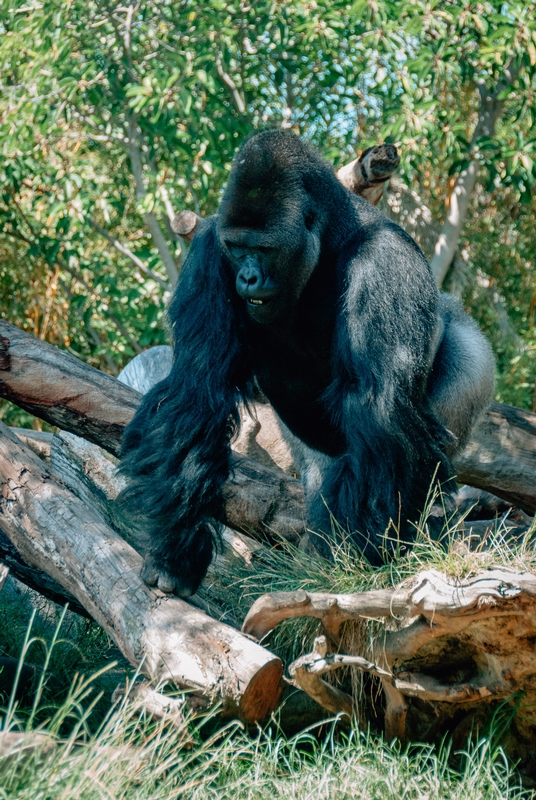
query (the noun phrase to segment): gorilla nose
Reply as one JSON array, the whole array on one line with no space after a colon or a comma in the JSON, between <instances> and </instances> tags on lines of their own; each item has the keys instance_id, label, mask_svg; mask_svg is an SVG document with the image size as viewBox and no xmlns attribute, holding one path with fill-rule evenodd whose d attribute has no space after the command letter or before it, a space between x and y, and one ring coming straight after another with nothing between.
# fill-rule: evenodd
<instances>
[{"instance_id":1,"label":"gorilla nose","mask_svg":"<svg viewBox=\"0 0 536 800\"><path fill-rule=\"evenodd\" d=\"M236 280L236 287L238 294L242 297L250 298L256 295L263 285L263 275L258 267L250 266L246 266L241 269L238 274Z\"/></svg>"}]
</instances>

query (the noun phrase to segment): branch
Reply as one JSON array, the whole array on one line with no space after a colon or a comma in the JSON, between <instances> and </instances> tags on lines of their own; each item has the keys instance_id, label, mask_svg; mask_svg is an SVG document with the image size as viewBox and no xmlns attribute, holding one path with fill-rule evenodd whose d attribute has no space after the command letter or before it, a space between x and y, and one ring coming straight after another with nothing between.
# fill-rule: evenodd
<instances>
[{"instance_id":1,"label":"branch","mask_svg":"<svg viewBox=\"0 0 536 800\"><path fill-rule=\"evenodd\" d=\"M142 272L153 279L164 289L167 291L172 291L172 285L164 280L156 273L149 268L130 250L125 246L115 237L103 228L93 219L87 217L87 221L94 230L109 241L121 254L125 256Z\"/></svg>"},{"instance_id":2,"label":"branch","mask_svg":"<svg viewBox=\"0 0 536 800\"><path fill-rule=\"evenodd\" d=\"M225 70L222 60L221 54L217 54L215 61L215 64L218 75L224 84L229 90L232 98L237 109L240 114L244 114L246 110L245 100L237 85L231 77Z\"/></svg>"},{"instance_id":3,"label":"branch","mask_svg":"<svg viewBox=\"0 0 536 800\"><path fill-rule=\"evenodd\" d=\"M143 179L143 170L141 158L141 149L139 135L136 120L133 114L129 114L128 123L128 129L129 151L131 166L135 181L137 201L141 202L146 195L146 191ZM142 215L151 234L154 243L164 264L171 284L175 284L178 277L177 267L156 216L153 212L146 212Z\"/></svg>"},{"instance_id":4,"label":"branch","mask_svg":"<svg viewBox=\"0 0 536 800\"><path fill-rule=\"evenodd\" d=\"M355 194L362 196L373 205L377 205L382 196L385 184L392 176L398 167L400 160L395 145L382 144L365 150L357 159L339 169L337 173L337 177L343 185Z\"/></svg>"}]
</instances>

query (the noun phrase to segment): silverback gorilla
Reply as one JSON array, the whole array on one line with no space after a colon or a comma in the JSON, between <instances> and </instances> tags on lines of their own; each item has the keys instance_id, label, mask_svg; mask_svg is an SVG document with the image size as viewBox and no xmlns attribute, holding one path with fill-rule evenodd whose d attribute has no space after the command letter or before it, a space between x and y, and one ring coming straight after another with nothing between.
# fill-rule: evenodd
<instances>
[{"instance_id":1,"label":"silverback gorilla","mask_svg":"<svg viewBox=\"0 0 536 800\"><path fill-rule=\"evenodd\" d=\"M434 477L446 486L453 485L449 458L466 443L473 424L492 397L494 364L489 346L472 321L453 299L438 293L426 259L411 237L364 200L345 189L321 157L291 132L269 131L252 136L237 153L218 214L206 220L194 239L169 311L174 343L173 371L147 394L124 436L121 471L131 479L119 502L148 519L150 547L144 558L143 579L149 584L185 597L195 592L208 569L224 508L222 488L230 472L230 443L239 421L237 405L249 399L257 384L300 445L302 474L310 530L331 536L330 514L351 535L372 564L381 562L380 539L392 520L402 539L409 540Z\"/></svg>"}]
</instances>

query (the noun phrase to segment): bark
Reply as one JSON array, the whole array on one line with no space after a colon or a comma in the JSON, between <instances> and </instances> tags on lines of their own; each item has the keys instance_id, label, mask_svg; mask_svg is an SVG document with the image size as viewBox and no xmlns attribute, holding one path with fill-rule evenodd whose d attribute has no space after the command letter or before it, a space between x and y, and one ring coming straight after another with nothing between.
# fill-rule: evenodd
<instances>
[{"instance_id":1,"label":"bark","mask_svg":"<svg viewBox=\"0 0 536 800\"><path fill-rule=\"evenodd\" d=\"M143 555L147 544L143 528L133 520L125 517L120 513L114 501L125 484L125 479L117 474L116 461L98 447L81 438L65 432L61 432L53 437L50 460L51 470L74 495L99 514L104 521L138 551ZM257 570L266 550L265 546L251 538L228 528L224 528L220 549L215 555L200 589L189 601L215 618L238 628L240 623L237 613L235 584L240 575Z\"/></svg>"},{"instance_id":2,"label":"bark","mask_svg":"<svg viewBox=\"0 0 536 800\"><path fill-rule=\"evenodd\" d=\"M343 666L354 666L381 679L385 695L385 734L388 741L393 737L430 740L449 731L468 734L470 722L518 693L521 699L515 722L516 746L530 753L536 742L536 666L534 662L533 644L536 633L536 576L504 568L484 572L463 580L453 578L432 570L420 573L408 583L395 588L346 595L310 594L303 591L265 595L255 602L245 620L242 630L260 638L283 620L294 617L313 616L321 620L331 641L337 642L343 622L371 619L385 620L383 632L375 635L372 658L328 652L328 637L318 637L311 652L288 667L296 682L330 713L353 714L354 698L324 682L320 676Z\"/></svg>"},{"instance_id":3,"label":"bark","mask_svg":"<svg viewBox=\"0 0 536 800\"><path fill-rule=\"evenodd\" d=\"M66 589L111 636L129 661L155 682L170 681L179 686L190 687L212 702L222 701L226 713L237 714L248 723L262 719L276 707L280 699L282 668L280 660L231 627L215 620L187 603L149 588L140 580L141 557L91 509L53 479L46 466L4 425L0 423L0 480L2 484L0 503L3 530L26 562L43 570Z\"/></svg>"},{"instance_id":4,"label":"bark","mask_svg":"<svg viewBox=\"0 0 536 800\"><path fill-rule=\"evenodd\" d=\"M133 415L141 399L140 394L109 376L0 319L0 396L54 425L83 437L118 456L123 431ZM476 429L467 450L455 459L459 480L480 488L485 488L531 514L536 513L536 414L493 402ZM234 460L234 473L226 485L226 524L233 528L253 532L273 540L279 535L298 543L305 528L302 490L298 481L236 453Z\"/></svg>"}]
</instances>

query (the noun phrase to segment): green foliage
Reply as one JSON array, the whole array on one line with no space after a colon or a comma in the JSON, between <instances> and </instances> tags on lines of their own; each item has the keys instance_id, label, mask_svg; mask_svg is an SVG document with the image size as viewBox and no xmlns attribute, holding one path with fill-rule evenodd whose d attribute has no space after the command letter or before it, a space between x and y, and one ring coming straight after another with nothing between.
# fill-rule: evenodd
<instances>
[{"instance_id":1,"label":"green foliage","mask_svg":"<svg viewBox=\"0 0 536 800\"><path fill-rule=\"evenodd\" d=\"M536 58L536 19L533 4L518 0L446 0L440 4L419 0L313 0L220 0L142 1L121 7L104 1L0 0L0 310L9 320L115 374L139 349L166 341L165 312L168 295L165 289L187 250L168 225L174 212L187 208L206 214L214 213L236 148L249 133L265 126L288 126L313 141L336 166L353 158L356 150L385 139L400 145L402 178L423 198L437 220L443 219L456 176L475 157L480 162L479 184L460 245L468 265L463 288L464 301L494 340L500 366L499 397L529 408L534 404L533 238L534 214L531 193L535 167L534 106ZM95 225L120 242L138 259L136 263L106 239ZM483 125L482 108L492 115Z\"/></svg>"}]
</instances>

